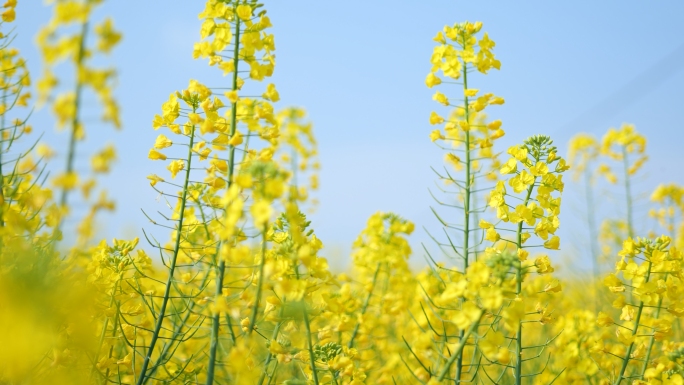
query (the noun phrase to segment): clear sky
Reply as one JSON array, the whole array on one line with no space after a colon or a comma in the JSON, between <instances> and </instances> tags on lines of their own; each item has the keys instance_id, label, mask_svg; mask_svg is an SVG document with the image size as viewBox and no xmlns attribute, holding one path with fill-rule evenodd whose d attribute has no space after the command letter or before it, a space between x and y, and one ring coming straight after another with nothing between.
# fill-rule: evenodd
<instances>
[{"instance_id":1,"label":"clear sky","mask_svg":"<svg viewBox=\"0 0 684 385\"><path fill-rule=\"evenodd\" d=\"M435 33L445 25L467 20L484 22L483 28L496 43L495 53L502 63L501 71L471 79L473 87L505 97L506 105L489 110L491 119L501 119L507 135L496 143L501 151L535 133L550 134L564 154L568 138L581 131L602 135L608 127L618 127L624 122L633 123L648 139L649 160L637 191L649 194L659 181L683 183L684 95L684 1L488 1L323 1L265 0L276 41L277 64L273 79L282 97L277 107L304 106L315 126L322 163L319 211L312 217L314 226L332 256L344 255L371 213L391 210L415 222L418 230L412 237L416 261L422 260L421 242L429 241L421 227L440 228L428 207L433 204L426 188L435 185L430 166L441 166L443 154L430 142L428 116L436 105L424 84ZM217 88L229 83L204 61L192 59L192 44L199 39L201 1L108 0L96 11L95 20L111 14L116 27L125 34L122 43L101 63L115 65L120 74L116 94L122 109L123 131L96 124L88 127L89 141L101 145L115 142L120 158L106 182L119 205L116 214L100 217L101 233L109 238L141 235L140 227L151 228L139 209L154 210L161 208L145 177L151 173L164 173L164 165L146 159L156 136L150 122L170 93L186 87L189 79L197 79ZM34 43L38 27L48 21L51 12L38 0L19 0L15 45L28 61L34 80L41 72L40 58ZM564 197L561 234L563 253L581 266L586 261L573 253L573 239L585 237L579 213L583 208L579 190L568 183ZM45 131L45 139L64 154L67 134L55 132L53 119L46 108L35 112L30 121L37 132ZM619 194L600 202L604 213L623 214ZM82 145L79 158L85 162L93 151ZM642 200L638 220L645 223L646 200ZM64 158L51 161L58 169L63 168ZM343 266L345 261L335 260L332 265Z\"/></svg>"}]
</instances>

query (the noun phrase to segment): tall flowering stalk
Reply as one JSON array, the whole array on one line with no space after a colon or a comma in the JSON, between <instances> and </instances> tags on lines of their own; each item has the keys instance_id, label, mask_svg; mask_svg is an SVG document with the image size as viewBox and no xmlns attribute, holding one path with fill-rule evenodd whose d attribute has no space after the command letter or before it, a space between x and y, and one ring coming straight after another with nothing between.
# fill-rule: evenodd
<instances>
[{"instance_id":1,"label":"tall flowering stalk","mask_svg":"<svg viewBox=\"0 0 684 385\"><path fill-rule=\"evenodd\" d=\"M405 378L403 363L397 358L404 354L410 354L405 345L406 338L410 337L412 321L406 312L411 309L417 282L410 270L408 263L411 250L406 237L414 231L414 224L392 213L383 213L379 212L372 215L367 222L367 226L355 241L352 257L354 265L352 281L343 288L343 293L350 292L349 298L345 303L345 313L340 317L349 320L349 325L342 328L341 343L361 357L367 358L359 364L369 383L389 383L393 377L397 380Z\"/></svg>"},{"instance_id":2,"label":"tall flowering stalk","mask_svg":"<svg viewBox=\"0 0 684 385\"><path fill-rule=\"evenodd\" d=\"M162 354L156 365L149 369L157 341L161 337L162 329L175 281L174 273L183 254L188 258L193 245L188 242L192 228L188 227L186 215L190 209L191 197L191 191L190 186L193 161L196 156L207 156L201 153L195 154L199 147L195 145L199 117L197 113L202 103L211 102L209 89L195 81L191 81L187 89L176 94L171 94L168 102L164 104L163 109L164 124L174 133L186 139L187 152L184 158L172 160L167 167L173 179L182 171L183 178L177 204L177 208L173 220L176 224L172 234L173 239L170 249L165 249L170 252L168 263L168 277L159 301L159 309L155 315L155 322L148 345L143 347L143 360L137 380L138 385L146 383L154 372L156 366L165 363L166 358ZM190 110L185 113L187 121L183 123L182 130L175 122L180 116L180 105L179 98ZM173 145L172 141L161 134L155 143L155 148L164 148ZM153 148L149 154L150 159L165 160L167 156ZM176 289L177 296L184 298L183 293ZM165 250L159 246L160 252Z\"/></svg>"},{"instance_id":3,"label":"tall flowering stalk","mask_svg":"<svg viewBox=\"0 0 684 385\"><path fill-rule=\"evenodd\" d=\"M280 97L274 85L270 83L260 98L255 99L239 96L245 82L240 76L241 71L248 73L251 80L261 81L273 74L275 64L273 52L275 48L273 36L265 31L272 26L261 5L255 1L208 1L203 12L199 16L203 21L201 29L201 41L195 45L193 57L209 58L209 66L216 66L226 75L230 75L231 81L228 90L224 93L229 105L225 120L207 115L204 126L225 125L218 128L219 136L211 143L219 146L228 145L228 158L224 169L231 205L237 204L237 186L232 187L238 172L236 149L243 144L243 137L258 136L269 143L257 156L263 160L270 160L275 150L277 134L277 125L270 102L277 102ZM219 343L220 311L213 315L207 384L212 384ZM256 201L251 210L254 215L256 230L262 232L262 250L266 247L265 233L270 210L267 200ZM223 301L226 260L221 258L214 263L216 301ZM250 320L249 333L255 326L256 316L260 301L265 257L262 253L257 294ZM219 240L225 252L236 246L240 239L231 228ZM243 167L256 157L255 151L249 152L245 141L242 151L246 156L242 156ZM229 227L236 227L240 209L235 206L229 222L223 225ZM248 132L240 131L237 126L243 122ZM265 195L271 199L277 197L270 193ZM250 188L249 184L240 187Z\"/></svg>"},{"instance_id":4,"label":"tall flowering stalk","mask_svg":"<svg viewBox=\"0 0 684 385\"><path fill-rule=\"evenodd\" d=\"M480 227L487 229L487 239L496 242L504 242L511 246L516 256L513 263L512 291L515 295L502 315L504 329L511 333L514 344L514 355L513 378L516 384L522 384L523 378L536 375L523 372L523 362L531 360L534 356L523 357L524 350L538 350L537 358L542 353L550 341L546 341L540 345L523 345L524 325L530 322L538 322L544 325L550 321L547 308L537 306L536 311L530 311L528 303L531 295L524 288L525 279L531 269L536 268L537 273L546 274L554 271L548 256L540 255L532 263L528 260L529 248L542 246L547 249L556 250L560 248L560 239L555 233L560 225L559 219L561 198L552 194L563 192L564 184L561 174L569 168L564 160L557 155L557 151L549 137L538 134L526 140L522 145L509 148L508 153L511 157L504 163L500 170L502 175L513 175L507 182L513 193L507 191L503 181L498 182L494 191L490 196L489 205L496 210L496 216L501 222L515 225L514 238L510 240L500 236L498 230L504 230L502 223L494 224L481 220ZM552 281L544 286L542 293L553 293L561 290L560 283ZM543 244L525 245L533 235L543 240ZM536 320L527 320L527 314L535 314Z\"/></svg>"},{"instance_id":5,"label":"tall flowering stalk","mask_svg":"<svg viewBox=\"0 0 684 385\"><path fill-rule=\"evenodd\" d=\"M592 167L592 163L595 162L600 154L600 145L597 139L593 135L587 134L578 134L572 138L569 144L568 157L568 162L573 168L573 172L572 177L575 182L582 176L585 189L584 194L584 198L586 202L586 213L588 237L589 241L593 272L595 280L599 279L600 272L599 253L597 240L594 234L598 234L598 229L596 226L596 209L594 192L592 188L595 181L594 174L595 170Z\"/></svg>"},{"instance_id":6,"label":"tall flowering stalk","mask_svg":"<svg viewBox=\"0 0 684 385\"><path fill-rule=\"evenodd\" d=\"M455 187L456 201L444 202L435 198L439 205L454 208L463 213L455 222L432 210L445 228L448 242L438 243L442 251L453 258L460 259L461 270L464 274L482 251L482 237L476 234L482 231L475 226L475 219L485 210L486 206L476 207L477 195L485 190L486 179L496 178L493 173L485 171L487 164L498 165L493 149L494 141L505 135L499 120L486 124L484 111L488 106L504 104L504 99L489 93L482 94L468 82L476 71L486 75L492 68L499 69L500 63L491 52L495 45L486 32L478 38L483 23L464 22L453 26L446 26L432 39L440 44L434 49L431 59L432 68L424 83L430 88L442 85L449 86L454 85L459 91L444 93L437 90L432 99L450 109L448 117L444 118L436 112L431 113L429 120L431 125L444 125L443 130L438 129L431 131L430 138L446 151L445 160L450 169L445 168L444 173L437 172L438 178L447 184ZM452 355L439 378L443 378L455 358L455 379L459 382L464 372L462 349L457 355ZM464 346L468 337L466 328L461 327L457 336ZM478 366L468 365L473 377ZM449 234L454 230L459 238L453 239ZM460 302L450 306L456 308L466 305ZM442 335L445 342L450 338L446 335ZM444 268L437 264L438 269Z\"/></svg>"},{"instance_id":7,"label":"tall flowering stalk","mask_svg":"<svg viewBox=\"0 0 684 385\"><path fill-rule=\"evenodd\" d=\"M625 196L625 205L626 211L625 218L627 237L635 237L634 208L633 177L642 167L644 163L649 159L645 153L646 143L646 139L642 134L638 133L633 125L623 124L620 129L610 128L602 138L601 149L601 154L617 162L618 162L617 168L621 169ZM608 181L614 184L620 180L610 166L606 164L602 164L599 168L599 172L605 176Z\"/></svg>"},{"instance_id":8,"label":"tall flowering stalk","mask_svg":"<svg viewBox=\"0 0 684 385\"><path fill-rule=\"evenodd\" d=\"M111 124L117 129L121 128L118 105L112 93L113 85L116 79L116 71L111 68L100 69L93 67L90 63L96 53L109 54L121 39L121 34L114 29L112 20L108 18L92 28L92 12L102 2L99 0L59 0L54 5L54 14L52 20L38 33L37 40L44 62L44 75L38 82L40 102L50 100L57 122L57 127L68 131L68 146L64 155L66 159L65 169L53 179L53 184L60 189L59 205L64 212L63 217L69 210L69 195L75 188L80 188L84 199L88 200L96 184L95 175L109 172L111 163L116 159L116 151L110 144L92 155L91 162L91 174L77 172L77 156L81 150L76 149L78 143L86 138L86 129L83 116L85 110L83 101L89 97L89 92L94 92L101 104L101 118L103 122ZM95 213L101 210L114 210L114 203L106 197L106 191L102 190L97 201L93 202L78 229L81 244L92 238ZM73 87L60 88L60 82L54 72L58 64L66 59L73 65ZM77 25L76 32L70 32L72 25ZM91 49L91 41L94 36L97 40Z\"/></svg>"},{"instance_id":9,"label":"tall flowering stalk","mask_svg":"<svg viewBox=\"0 0 684 385\"><path fill-rule=\"evenodd\" d=\"M670 317L660 317L662 309L678 318L684 316L679 299L680 278L682 269L682 253L673 246L669 237L663 236L655 239L638 238L625 240L622 251L618 254L621 258L616 265L616 272L607 276L603 282L616 297L612 306L622 310L617 322L609 313L599 312L597 319L597 325L605 327L616 326L614 339L601 341L595 350L602 353L599 364L612 384L617 385L633 380L640 381L669 377L660 365L653 365L650 359L654 340L666 340L671 337L675 320ZM673 349L671 344L668 350Z\"/></svg>"}]
</instances>

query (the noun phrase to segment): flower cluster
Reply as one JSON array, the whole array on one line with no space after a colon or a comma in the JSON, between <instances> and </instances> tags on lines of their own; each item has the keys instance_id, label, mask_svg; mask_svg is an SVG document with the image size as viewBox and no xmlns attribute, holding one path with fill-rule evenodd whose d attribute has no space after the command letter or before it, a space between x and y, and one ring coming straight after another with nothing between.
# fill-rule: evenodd
<instances>
[{"instance_id":1,"label":"flower cluster","mask_svg":"<svg viewBox=\"0 0 684 385\"><path fill-rule=\"evenodd\" d=\"M5 30L7 24L14 21L16 1L8 1L3 6L0 40L0 208L0 245L7 242L12 242L13 238L23 236L34 237L47 226L54 226L54 222L39 212L50 205L51 192L37 183L44 170L43 153L37 150L38 160L32 150L37 144L30 143L28 149L18 148L20 142L33 132L33 127L27 123L29 112L25 111L31 100L31 93L28 88L31 84L31 79L26 62L15 47L11 46L15 35ZM54 207L50 207L54 213Z\"/></svg>"},{"instance_id":2,"label":"flower cluster","mask_svg":"<svg viewBox=\"0 0 684 385\"><path fill-rule=\"evenodd\" d=\"M684 309L681 302L682 290L681 276L683 265L683 254L675 246L671 246L671 239L665 235L655 239L638 238L625 240L616 265L616 272L608 275L604 280L604 284L614 295L613 307L620 311L618 322L610 313L599 312L596 322L600 327L614 327L614 336L598 341L592 351L605 353L599 360L599 367L610 374L618 384L624 378L668 380L672 377L673 372L664 370L668 365L667 356L662 357L657 365L652 365L651 356L654 352L656 342L662 342L665 353L674 353L675 344L667 343L678 341L673 334L673 328L678 318L684 316ZM670 368L677 367L670 362Z\"/></svg>"}]
</instances>

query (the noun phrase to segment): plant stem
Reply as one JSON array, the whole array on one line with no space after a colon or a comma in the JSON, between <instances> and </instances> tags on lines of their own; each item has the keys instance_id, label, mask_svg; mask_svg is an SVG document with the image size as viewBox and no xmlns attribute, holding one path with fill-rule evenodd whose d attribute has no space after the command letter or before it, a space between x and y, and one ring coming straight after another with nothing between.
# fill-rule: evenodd
<instances>
[{"instance_id":1,"label":"plant stem","mask_svg":"<svg viewBox=\"0 0 684 385\"><path fill-rule=\"evenodd\" d=\"M220 315L218 312L213 316L212 323L209 362L207 372L206 385L212 385L214 380L215 367L219 337ZM240 43L240 19L236 17L234 37L234 53L233 51L234 69L232 79L232 90L237 91L238 67L239 62L238 58ZM215 293L217 299L222 295L224 274L225 272L225 262L221 257L216 270L216 288ZM230 145L228 178L227 184L229 189L232 185L234 170L234 166L235 146ZM237 108L237 103L232 103L230 121L230 138L234 135L236 130L237 118L236 112Z\"/></svg>"},{"instance_id":2,"label":"plant stem","mask_svg":"<svg viewBox=\"0 0 684 385\"><path fill-rule=\"evenodd\" d=\"M643 380L646 369L647 370L650 359L651 354L655 343L655 336L651 336L649 343L640 375L640 379ZM658 302L658 303L654 318L656 321L659 317L662 304L662 295Z\"/></svg>"},{"instance_id":3,"label":"plant stem","mask_svg":"<svg viewBox=\"0 0 684 385\"><path fill-rule=\"evenodd\" d=\"M96 354L93 361L93 365L90 376L91 380L94 374L97 369L97 364L104 340L109 321L109 317L105 317L102 330L100 336L98 340L98 349L96 350ZM118 279L115 283L110 299L109 306L110 308L114 304L115 296L119 281ZM116 327L112 330L116 331Z\"/></svg>"},{"instance_id":4,"label":"plant stem","mask_svg":"<svg viewBox=\"0 0 684 385\"><path fill-rule=\"evenodd\" d=\"M82 68L85 55L85 43L88 26L88 21L84 21L81 26L81 32L79 44L79 49L76 62L76 80L74 106L74 114L72 118L70 136L67 157L66 171L67 175L72 174L74 167L74 162L77 131L81 123L79 118L80 104L82 95L83 85L80 79L80 69ZM63 188L61 192L60 201L60 206L65 208L68 198L68 188Z\"/></svg>"},{"instance_id":5,"label":"plant stem","mask_svg":"<svg viewBox=\"0 0 684 385\"><path fill-rule=\"evenodd\" d=\"M618 377L614 383L614 385L619 385L623 379L627 367L635 344L633 341L628 348L621 367ZM634 328L632 331L632 337L634 338L637 333L642 312L644 305L643 301L640 300L639 306L635 320ZM650 261L648 263L648 268L646 276L645 283L648 283L650 276L652 265Z\"/></svg>"},{"instance_id":6,"label":"plant stem","mask_svg":"<svg viewBox=\"0 0 684 385\"><path fill-rule=\"evenodd\" d=\"M314 384L317 385L319 384L319 382L316 369L314 353L313 352L313 344L311 336L310 323L305 305L302 309L305 325L307 332L308 348L309 352L310 362Z\"/></svg>"},{"instance_id":7,"label":"plant stem","mask_svg":"<svg viewBox=\"0 0 684 385\"><path fill-rule=\"evenodd\" d=\"M381 269L381 263L378 263L377 267L375 271L371 287L369 292L362 306L361 315L362 316L364 315L369 305L372 294L375 287L378 276ZM360 323L357 323L353 331L352 335L348 344L348 348L352 348L354 344L354 341L360 327Z\"/></svg>"},{"instance_id":8,"label":"plant stem","mask_svg":"<svg viewBox=\"0 0 684 385\"><path fill-rule=\"evenodd\" d=\"M585 179L585 197L587 205L587 218L589 229L590 235L597 234L596 229L595 223L594 200L591 180L591 176L588 170L585 169L584 175ZM590 249L592 257L594 278L597 279L600 275L598 263L598 247L595 236L590 236Z\"/></svg>"},{"instance_id":9,"label":"plant stem","mask_svg":"<svg viewBox=\"0 0 684 385\"><path fill-rule=\"evenodd\" d=\"M469 267L469 249L470 227L470 210L472 181L471 168L471 143L470 131L466 129L464 142L465 150L465 180L464 212L463 247L462 254L464 261L464 274ZM467 72L468 64L463 62L462 70L463 78L464 100L464 118L469 125L469 98L464 91L468 89ZM459 383L461 378L463 367L463 357L459 355L456 365L455 384ZM465 331L461 330L458 337L463 340ZM461 33L464 42L466 41L465 34Z\"/></svg>"},{"instance_id":10,"label":"plant stem","mask_svg":"<svg viewBox=\"0 0 684 385\"><path fill-rule=\"evenodd\" d=\"M633 207L633 203L631 191L631 184L630 180L629 169L628 154L624 145L622 148L623 161L624 169L624 175L625 179L624 184L626 194L627 212L628 237L632 238L634 237L633 218L632 220L633 215L632 211Z\"/></svg>"},{"instance_id":11,"label":"plant stem","mask_svg":"<svg viewBox=\"0 0 684 385\"><path fill-rule=\"evenodd\" d=\"M248 334L251 334L254 328L256 323L256 319L260 302L263 287L264 275L264 270L266 254L266 238L267 226L265 223L262 233L262 238L261 259L259 267L259 277L257 287L257 291L254 306L252 310L248 332Z\"/></svg>"},{"instance_id":12,"label":"plant stem","mask_svg":"<svg viewBox=\"0 0 684 385\"><path fill-rule=\"evenodd\" d=\"M2 160L5 149L3 148L4 140L0 141L0 228L5 228L4 215L5 200L4 191L4 175L2 167L3 162ZM6 122L5 113L0 114L0 128L4 130ZM7 96L7 88L3 88L2 98L3 102ZM0 234L0 252L2 251L3 245L3 241L2 236L5 234ZM5 52L3 49L3 56L2 60L5 61ZM8 147L9 150L9 144Z\"/></svg>"},{"instance_id":13,"label":"plant stem","mask_svg":"<svg viewBox=\"0 0 684 385\"><path fill-rule=\"evenodd\" d=\"M182 193L180 210L173 251L173 255L170 262L168 279L167 280L161 306L159 312L148 350L143 362L138 380L136 384L139 385L145 384L149 378L146 373L154 348L159 337L169 298L178 255L180 250L181 236L183 228L185 210L187 199L191 168L192 156L192 148L194 144L194 136L196 125L191 125L190 142L188 148L187 163ZM193 113L197 111L197 106L193 106Z\"/></svg>"},{"instance_id":14,"label":"plant stem","mask_svg":"<svg viewBox=\"0 0 684 385\"><path fill-rule=\"evenodd\" d=\"M258 382L259 385L263 384L263 380L264 381L267 374L266 372L271 361L273 357L273 354L269 351L264 366L264 370ZM277 341L277 339L282 322L279 321L276 325L273 332L271 339L271 341ZM280 313L279 317L282 317L283 309L284 304L282 305L279 313Z\"/></svg>"},{"instance_id":15,"label":"plant stem","mask_svg":"<svg viewBox=\"0 0 684 385\"><path fill-rule=\"evenodd\" d=\"M477 321L474 322L464 334L456 348L447 362L445 366L440 373L438 377L438 381L441 381L445 378L449 371L450 366L452 365L461 354L466 344L468 338L479 325L481 318L484 313L483 311L480 311Z\"/></svg>"},{"instance_id":16,"label":"plant stem","mask_svg":"<svg viewBox=\"0 0 684 385\"><path fill-rule=\"evenodd\" d=\"M516 362L514 376L516 385L520 385L522 382L522 323L519 321L516 337ZM522 292L522 283L523 279L522 272L522 261L518 261L518 268L516 272L516 296L519 296ZM518 249L522 249L522 230L524 221L518 222L516 245ZM526 197L524 201L523 205L527 206L529 201L537 179L535 176L532 183L528 188Z\"/></svg>"}]
</instances>

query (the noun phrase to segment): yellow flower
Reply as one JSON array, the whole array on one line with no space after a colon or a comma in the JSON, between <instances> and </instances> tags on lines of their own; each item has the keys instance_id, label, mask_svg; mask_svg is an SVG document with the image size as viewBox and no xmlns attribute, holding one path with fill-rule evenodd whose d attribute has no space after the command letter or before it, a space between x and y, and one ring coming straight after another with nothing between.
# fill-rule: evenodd
<instances>
[{"instance_id":1,"label":"yellow flower","mask_svg":"<svg viewBox=\"0 0 684 385\"><path fill-rule=\"evenodd\" d=\"M567 165L565 159L560 159L556 165L555 171L558 172L563 172L568 170L569 168L570 170L570 165Z\"/></svg>"},{"instance_id":2,"label":"yellow flower","mask_svg":"<svg viewBox=\"0 0 684 385\"><path fill-rule=\"evenodd\" d=\"M539 274L543 274L550 273L554 271L554 269L551 265L551 263L549 257L545 255L544 255L537 258L536 258L534 262L536 267Z\"/></svg>"},{"instance_id":3,"label":"yellow flower","mask_svg":"<svg viewBox=\"0 0 684 385\"><path fill-rule=\"evenodd\" d=\"M228 143L232 146L237 146L243 143L243 137L240 131L235 131L235 134L229 139Z\"/></svg>"},{"instance_id":4,"label":"yellow flower","mask_svg":"<svg viewBox=\"0 0 684 385\"><path fill-rule=\"evenodd\" d=\"M501 127L502 123L501 120L496 120L491 122L487 125L487 127L488 129L493 130L497 130Z\"/></svg>"},{"instance_id":5,"label":"yellow flower","mask_svg":"<svg viewBox=\"0 0 684 385\"><path fill-rule=\"evenodd\" d=\"M223 76L225 76L229 73L233 72L235 68L235 65L233 60L228 60L226 61L222 61L218 66L223 72Z\"/></svg>"},{"instance_id":6,"label":"yellow flower","mask_svg":"<svg viewBox=\"0 0 684 385\"><path fill-rule=\"evenodd\" d=\"M445 161L449 162L451 164L458 170L462 168L461 161L459 157L452 153L447 153L445 156Z\"/></svg>"},{"instance_id":7,"label":"yellow flower","mask_svg":"<svg viewBox=\"0 0 684 385\"><path fill-rule=\"evenodd\" d=\"M548 249L557 250L559 249L560 243L560 238L557 236L553 236L548 241L544 242L544 247Z\"/></svg>"},{"instance_id":8,"label":"yellow flower","mask_svg":"<svg viewBox=\"0 0 684 385\"><path fill-rule=\"evenodd\" d=\"M116 153L115 149L113 145L109 145L102 150L94 155L91 159L92 168L94 172L99 172L103 173L105 172L109 172L110 168L110 164L116 159Z\"/></svg>"},{"instance_id":9,"label":"yellow flower","mask_svg":"<svg viewBox=\"0 0 684 385\"><path fill-rule=\"evenodd\" d=\"M209 18L211 19L205 19L201 25L200 34L201 39L204 39L213 34L216 27L216 24L214 20L214 19Z\"/></svg>"},{"instance_id":10,"label":"yellow flower","mask_svg":"<svg viewBox=\"0 0 684 385\"><path fill-rule=\"evenodd\" d=\"M430 137L431 141L434 142L439 139L443 139L443 137L440 131L441 130L433 130L432 132L431 130Z\"/></svg>"},{"instance_id":11,"label":"yellow flower","mask_svg":"<svg viewBox=\"0 0 684 385\"><path fill-rule=\"evenodd\" d=\"M241 328L243 331L244 332L249 332L250 320L247 316L240 321ZM256 326L255 324L255 328L256 330Z\"/></svg>"},{"instance_id":12,"label":"yellow flower","mask_svg":"<svg viewBox=\"0 0 684 385\"><path fill-rule=\"evenodd\" d=\"M160 177L155 174L151 174L147 176L147 179L150 180L150 185L153 186L155 185L159 182L164 182L164 179Z\"/></svg>"},{"instance_id":13,"label":"yellow flower","mask_svg":"<svg viewBox=\"0 0 684 385\"><path fill-rule=\"evenodd\" d=\"M250 20L252 16L252 7L246 4L242 4L238 6L237 5L236 11L235 11L237 15L241 20L246 21Z\"/></svg>"},{"instance_id":14,"label":"yellow flower","mask_svg":"<svg viewBox=\"0 0 684 385\"><path fill-rule=\"evenodd\" d=\"M448 106L449 102L446 96L442 93L438 91L437 90L433 96L433 100L434 100L446 106Z\"/></svg>"},{"instance_id":15,"label":"yellow flower","mask_svg":"<svg viewBox=\"0 0 684 385\"><path fill-rule=\"evenodd\" d=\"M433 39L433 41L443 44L447 43L446 42L445 38L442 32L441 31L436 34L436 35Z\"/></svg>"},{"instance_id":16,"label":"yellow flower","mask_svg":"<svg viewBox=\"0 0 684 385\"><path fill-rule=\"evenodd\" d=\"M78 183L78 175L73 172L69 173L63 173L54 178L53 183L54 187L60 187L66 190L72 189L76 187Z\"/></svg>"},{"instance_id":17,"label":"yellow flower","mask_svg":"<svg viewBox=\"0 0 684 385\"><path fill-rule=\"evenodd\" d=\"M11 22L15 20L16 14L14 8L8 8L3 12L1 16L3 21L6 22Z\"/></svg>"},{"instance_id":18,"label":"yellow flower","mask_svg":"<svg viewBox=\"0 0 684 385\"><path fill-rule=\"evenodd\" d=\"M225 96L229 99L230 102L234 104L237 103L238 99L238 94L236 90L232 90L232 91L225 92Z\"/></svg>"},{"instance_id":19,"label":"yellow flower","mask_svg":"<svg viewBox=\"0 0 684 385\"><path fill-rule=\"evenodd\" d=\"M276 89L274 84L269 84L268 83L266 92L262 95L264 99L274 102L276 102L280 100L279 94Z\"/></svg>"},{"instance_id":20,"label":"yellow flower","mask_svg":"<svg viewBox=\"0 0 684 385\"><path fill-rule=\"evenodd\" d=\"M173 160L167 167L167 169L171 172L172 178L175 178L178 172L179 172L185 168L185 164L183 160Z\"/></svg>"},{"instance_id":21,"label":"yellow flower","mask_svg":"<svg viewBox=\"0 0 684 385\"><path fill-rule=\"evenodd\" d=\"M261 227L265 225L269 220L273 212L271 205L265 200L259 200L254 203L250 209L254 222L257 227Z\"/></svg>"},{"instance_id":22,"label":"yellow flower","mask_svg":"<svg viewBox=\"0 0 684 385\"><path fill-rule=\"evenodd\" d=\"M162 149L170 147L173 143L169 138L162 134L160 134L156 139L154 146L155 149Z\"/></svg>"},{"instance_id":23,"label":"yellow flower","mask_svg":"<svg viewBox=\"0 0 684 385\"><path fill-rule=\"evenodd\" d=\"M635 336L631 334L629 334L629 331L622 330L618 327L617 329L616 327L616 336L619 342L627 346L631 345L634 341L635 340Z\"/></svg>"},{"instance_id":24,"label":"yellow flower","mask_svg":"<svg viewBox=\"0 0 684 385\"><path fill-rule=\"evenodd\" d=\"M479 90L477 89L465 89L464 91L464 95L467 97L471 97L476 95L477 94Z\"/></svg>"},{"instance_id":25,"label":"yellow flower","mask_svg":"<svg viewBox=\"0 0 684 385\"><path fill-rule=\"evenodd\" d=\"M491 242L496 242L500 239L500 235L498 234L494 228L495 227L491 227L486 230L485 239Z\"/></svg>"},{"instance_id":26,"label":"yellow flower","mask_svg":"<svg viewBox=\"0 0 684 385\"><path fill-rule=\"evenodd\" d=\"M171 93L169 97L169 100L162 105L162 116L164 120L167 124L173 123L179 116L180 110L180 105L175 94Z\"/></svg>"},{"instance_id":27,"label":"yellow flower","mask_svg":"<svg viewBox=\"0 0 684 385\"><path fill-rule=\"evenodd\" d=\"M148 158L152 160L165 160L168 158L164 154L157 151L153 149L151 149L148 154Z\"/></svg>"},{"instance_id":28,"label":"yellow flower","mask_svg":"<svg viewBox=\"0 0 684 385\"><path fill-rule=\"evenodd\" d=\"M53 157L55 153L49 146L43 143L40 143L36 148L36 154L41 157L45 159L49 159Z\"/></svg>"},{"instance_id":29,"label":"yellow flower","mask_svg":"<svg viewBox=\"0 0 684 385\"><path fill-rule=\"evenodd\" d=\"M526 162L527 160L528 152L526 148L515 146L513 146L509 148L507 152L518 160L522 162Z\"/></svg>"},{"instance_id":30,"label":"yellow flower","mask_svg":"<svg viewBox=\"0 0 684 385\"><path fill-rule=\"evenodd\" d=\"M444 119L435 112L433 111L430 116L429 121L431 125L439 124L444 122Z\"/></svg>"},{"instance_id":31,"label":"yellow flower","mask_svg":"<svg viewBox=\"0 0 684 385\"><path fill-rule=\"evenodd\" d=\"M501 129L497 129L490 137L492 140L500 138L504 136L506 132Z\"/></svg>"},{"instance_id":32,"label":"yellow flower","mask_svg":"<svg viewBox=\"0 0 684 385\"><path fill-rule=\"evenodd\" d=\"M516 172L517 168L517 161L515 158L511 158L501 167L500 172L502 175L509 174Z\"/></svg>"},{"instance_id":33,"label":"yellow flower","mask_svg":"<svg viewBox=\"0 0 684 385\"><path fill-rule=\"evenodd\" d=\"M108 54L114 46L121 40L122 35L113 28L113 24L111 18L108 18L99 25L95 26L95 31L98 36L98 50Z\"/></svg>"},{"instance_id":34,"label":"yellow flower","mask_svg":"<svg viewBox=\"0 0 684 385\"><path fill-rule=\"evenodd\" d=\"M432 88L434 86L441 84L441 79L435 75L432 72L428 74L426 78L425 83L428 88Z\"/></svg>"},{"instance_id":35,"label":"yellow flower","mask_svg":"<svg viewBox=\"0 0 684 385\"><path fill-rule=\"evenodd\" d=\"M454 316L453 321L459 329L464 330L468 328L473 323L479 320L482 312L476 305L469 301L463 304L461 310Z\"/></svg>"},{"instance_id":36,"label":"yellow flower","mask_svg":"<svg viewBox=\"0 0 684 385\"><path fill-rule=\"evenodd\" d=\"M517 194L525 190L534 183L535 178L524 169L522 172L509 180L509 184Z\"/></svg>"},{"instance_id":37,"label":"yellow flower","mask_svg":"<svg viewBox=\"0 0 684 385\"><path fill-rule=\"evenodd\" d=\"M548 172L548 167L546 163L540 161L534 166L530 167L530 173L536 177L546 175Z\"/></svg>"},{"instance_id":38,"label":"yellow flower","mask_svg":"<svg viewBox=\"0 0 684 385\"><path fill-rule=\"evenodd\" d=\"M484 287L480 288L479 293L480 300L482 305L485 309L492 310L496 309L500 307L503 301L503 297L501 289L499 287L492 286L488 287Z\"/></svg>"},{"instance_id":39,"label":"yellow flower","mask_svg":"<svg viewBox=\"0 0 684 385\"><path fill-rule=\"evenodd\" d=\"M190 123L194 124L198 124L202 122L203 120L201 116L199 114L195 113L189 113L188 116Z\"/></svg>"},{"instance_id":40,"label":"yellow flower","mask_svg":"<svg viewBox=\"0 0 684 385\"><path fill-rule=\"evenodd\" d=\"M634 319L635 315L635 308L630 305L627 305L623 307L621 312L620 319L626 321L631 321Z\"/></svg>"},{"instance_id":41,"label":"yellow flower","mask_svg":"<svg viewBox=\"0 0 684 385\"><path fill-rule=\"evenodd\" d=\"M480 219L479 223L479 227L483 229L488 229L493 227L493 224L492 224L487 221L483 219Z\"/></svg>"}]
</instances>

